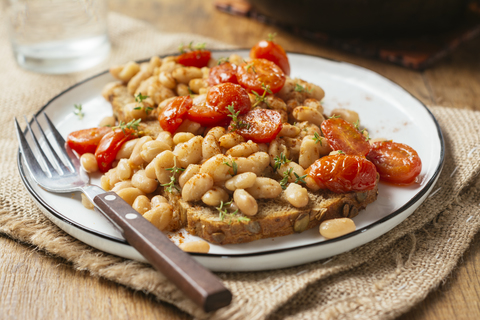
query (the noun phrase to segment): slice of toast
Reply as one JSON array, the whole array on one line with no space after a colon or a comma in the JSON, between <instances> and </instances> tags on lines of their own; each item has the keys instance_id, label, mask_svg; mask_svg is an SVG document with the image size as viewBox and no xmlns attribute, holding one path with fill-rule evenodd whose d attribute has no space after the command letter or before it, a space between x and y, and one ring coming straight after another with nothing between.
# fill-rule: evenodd
<instances>
[{"instance_id":1,"label":"slice of toast","mask_svg":"<svg viewBox=\"0 0 480 320\"><path fill-rule=\"evenodd\" d=\"M243 243L265 238L283 236L301 232L317 226L324 220L347 217L352 218L356 216L360 210L365 209L367 205L376 200L378 191L376 187L370 191L339 194L328 191L309 192L310 203L302 208L295 208L282 196L275 199L258 199L258 212L254 217L249 217L250 221L239 221L238 216L227 216L221 221L218 211L214 208L206 206L200 201L191 203L184 201L178 193L164 193L175 209L175 217L169 229L178 229L182 226L190 233L215 244L230 244Z\"/></svg>"}]
</instances>

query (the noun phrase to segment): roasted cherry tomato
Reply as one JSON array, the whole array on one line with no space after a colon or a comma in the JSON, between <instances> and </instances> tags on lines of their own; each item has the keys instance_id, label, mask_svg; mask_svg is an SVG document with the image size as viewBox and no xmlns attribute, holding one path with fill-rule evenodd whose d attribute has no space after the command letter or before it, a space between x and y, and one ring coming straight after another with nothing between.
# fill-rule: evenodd
<instances>
[{"instance_id":1,"label":"roasted cherry tomato","mask_svg":"<svg viewBox=\"0 0 480 320\"><path fill-rule=\"evenodd\" d=\"M94 153L103 136L113 130L108 127L97 127L95 128L85 129L77 131L71 132L67 137L67 144L74 150L81 155L85 153Z\"/></svg>"},{"instance_id":2,"label":"roasted cherry tomato","mask_svg":"<svg viewBox=\"0 0 480 320\"><path fill-rule=\"evenodd\" d=\"M268 40L263 40L253 46L250 52L250 57L253 59L265 59L273 62L281 68L286 75L290 75L290 67L288 58L284 49L278 44L272 41Z\"/></svg>"},{"instance_id":3,"label":"roasted cherry tomato","mask_svg":"<svg viewBox=\"0 0 480 320\"><path fill-rule=\"evenodd\" d=\"M380 142L373 142L371 151L367 154L367 159L374 163L379 173L382 180L396 184L409 184L415 181L415 178L420 174L422 167L421 160L417 153L414 149L407 145L390 141L382 141Z\"/></svg>"},{"instance_id":4,"label":"roasted cherry tomato","mask_svg":"<svg viewBox=\"0 0 480 320\"><path fill-rule=\"evenodd\" d=\"M232 121L229 128L230 130L234 129L247 140L251 140L257 143L268 143L275 139L277 135L282 129L281 115L277 111L268 109L255 109L250 111L246 114L237 118L237 122Z\"/></svg>"},{"instance_id":5,"label":"roasted cherry tomato","mask_svg":"<svg viewBox=\"0 0 480 320\"><path fill-rule=\"evenodd\" d=\"M229 123L231 118L228 116L232 113L228 109L229 105L233 105L235 112L239 112L240 115L248 112L252 106L247 92L240 85L227 82L227 83L218 84L210 88L207 94L205 103L203 104L193 106L188 113L188 119L199 123L203 126L226 125Z\"/></svg>"},{"instance_id":6,"label":"roasted cherry tomato","mask_svg":"<svg viewBox=\"0 0 480 320\"><path fill-rule=\"evenodd\" d=\"M180 96L182 97L177 97L171 100L164 108L160 110L158 118L160 125L164 131L168 131L173 134L178 128L186 118L188 110L192 107L193 102L190 96Z\"/></svg>"},{"instance_id":7,"label":"roasted cherry tomato","mask_svg":"<svg viewBox=\"0 0 480 320\"><path fill-rule=\"evenodd\" d=\"M309 176L313 178L322 189L328 189L336 193L344 193L354 191L365 191L373 189L376 183L376 178L377 172L374 164L361 156L351 155L338 154L323 157L314 162L306 171Z\"/></svg>"},{"instance_id":8,"label":"roasted cherry tomato","mask_svg":"<svg viewBox=\"0 0 480 320\"><path fill-rule=\"evenodd\" d=\"M238 83L248 90L253 91L261 95L266 91L264 87L268 87L270 91L274 94L281 90L287 78L281 68L271 61L264 59L252 59L247 63L245 63L237 67L237 75Z\"/></svg>"},{"instance_id":9,"label":"roasted cherry tomato","mask_svg":"<svg viewBox=\"0 0 480 320\"><path fill-rule=\"evenodd\" d=\"M211 57L211 52L207 50L201 49L202 50L197 50L186 52L182 54L177 57L177 62L185 66L191 66L201 68L207 66L208 63Z\"/></svg>"},{"instance_id":10,"label":"roasted cherry tomato","mask_svg":"<svg viewBox=\"0 0 480 320\"><path fill-rule=\"evenodd\" d=\"M329 144L333 150L340 150L349 155L357 155L366 156L370 149L370 145L366 138L350 123L340 118L331 118L322 122L321 127L323 133Z\"/></svg>"},{"instance_id":11,"label":"roasted cherry tomato","mask_svg":"<svg viewBox=\"0 0 480 320\"><path fill-rule=\"evenodd\" d=\"M227 62L218 65L211 68L209 73L208 84L212 86L223 83L229 82L233 83L238 84L236 73L236 65Z\"/></svg>"},{"instance_id":12,"label":"roasted cherry tomato","mask_svg":"<svg viewBox=\"0 0 480 320\"><path fill-rule=\"evenodd\" d=\"M99 144L95 152L95 156L100 172L104 173L111 169L113 161L114 161L119 150L123 144L127 141L132 139L136 137L135 130L131 129L124 129L123 131L120 129L115 129L104 135Z\"/></svg>"}]
</instances>

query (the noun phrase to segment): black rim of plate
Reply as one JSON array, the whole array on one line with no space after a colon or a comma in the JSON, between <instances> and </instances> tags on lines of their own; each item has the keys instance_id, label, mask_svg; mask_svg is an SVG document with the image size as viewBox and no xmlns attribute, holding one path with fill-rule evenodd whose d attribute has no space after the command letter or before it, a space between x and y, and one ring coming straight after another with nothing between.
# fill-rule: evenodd
<instances>
[{"instance_id":1,"label":"black rim of plate","mask_svg":"<svg viewBox=\"0 0 480 320\"><path fill-rule=\"evenodd\" d=\"M401 207L384 217L364 227L346 235L336 238L309 244L286 248L243 254L234 254L190 253L191 255L208 258L216 258L220 257L237 258L277 254L293 250L326 245L344 240L365 232L393 218L406 210L415 204L431 187L437 179L443 167L445 155L445 144L443 135L438 122L430 110L424 104L405 89L393 81L369 69L350 63L324 57L289 51L289 54L301 55L309 57L313 57L338 63L344 64L361 69L364 71L371 72L380 77L385 81L389 82L397 87L417 101L424 107L434 123L437 129L437 133L441 148L440 153L440 160L434 173L430 179L417 194ZM127 241L111 236L84 226L66 217L52 207L37 194L26 178L21 158L21 153L18 149L17 159L17 163L21 178L29 193L46 209L54 216L58 219L80 230L116 243L125 245L129 245ZM54 101L69 91L81 85L105 74L109 72L106 70L81 81L66 89L47 102L35 115L38 116ZM231 49L229 50L210 50L213 52L238 52L243 51L247 54L250 49ZM149 58L137 61L139 63L148 61ZM164 55L160 57L170 56ZM26 128L24 132L26 135Z\"/></svg>"}]
</instances>

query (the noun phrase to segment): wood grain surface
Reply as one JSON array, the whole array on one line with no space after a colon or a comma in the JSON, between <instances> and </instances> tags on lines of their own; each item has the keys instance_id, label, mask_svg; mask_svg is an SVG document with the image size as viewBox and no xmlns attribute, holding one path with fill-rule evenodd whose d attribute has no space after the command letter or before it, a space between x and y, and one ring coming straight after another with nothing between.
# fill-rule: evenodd
<instances>
[{"instance_id":1,"label":"wood grain surface","mask_svg":"<svg viewBox=\"0 0 480 320\"><path fill-rule=\"evenodd\" d=\"M286 50L306 53L351 62L370 69L396 82L426 104L480 110L480 38L463 45L455 52L425 72L417 72L383 62L367 59L316 44L287 33L281 29L269 26L240 17L234 17L215 11L212 0L109 0L111 10L150 22L161 31L198 33L218 40L248 48L269 33L276 32L278 41ZM188 315L167 304L156 301L152 297L105 280L91 277L87 272L74 271L68 263L63 260L37 251L32 247L0 235L0 319L192 319ZM456 269L437 290L433 292L421 303L399 319L429 320L434 319L480 319L480 235L477 235Z\"/></svg>"}]
</instances>

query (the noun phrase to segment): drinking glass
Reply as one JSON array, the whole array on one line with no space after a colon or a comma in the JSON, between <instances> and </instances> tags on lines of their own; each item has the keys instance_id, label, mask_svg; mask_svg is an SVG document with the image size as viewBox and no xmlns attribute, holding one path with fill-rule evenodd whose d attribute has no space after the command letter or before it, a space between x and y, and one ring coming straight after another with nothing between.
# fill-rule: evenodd
<instances>
[{"instance_id":1,"label":"drinking glass","mask_svg":"<svg viewBox=\"0 0 480 320\"><path fill-rule=\"evenodd\" d=\"M107 32L107 13L108 9L106 1L102 0L4 0L6 4L6 10L8 17L9 34L15 58L18 64L22 67L29 70L42 73L61 74L83 70L91 67L101 62L110 54L110 44Z\"/></svg>"}]
</instances>

